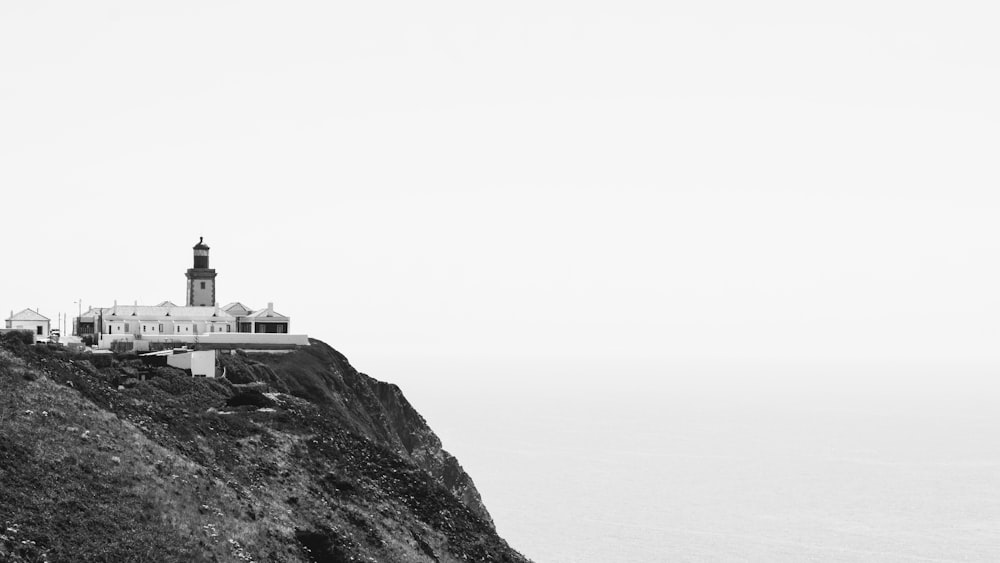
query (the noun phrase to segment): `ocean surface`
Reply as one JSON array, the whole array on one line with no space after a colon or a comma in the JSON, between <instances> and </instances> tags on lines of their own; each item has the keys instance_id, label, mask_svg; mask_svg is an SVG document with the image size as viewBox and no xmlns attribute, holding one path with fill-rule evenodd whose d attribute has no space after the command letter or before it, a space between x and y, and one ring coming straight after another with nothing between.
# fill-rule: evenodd
<instances>
[{"instance_id":1,"label":"ocean surface","mask_svg":"<svg viewBox=\"0 0 1000 563\"><path fill-rule=\"evenodd\" d=\"M861 366L698 366L553 365L527 362L459 363L441 360L377 375L397 383L473 477L501 534L511 545L538 563L697 561L1000 561L1000 371L983 367Z\"/></svg>"}]
</instances>

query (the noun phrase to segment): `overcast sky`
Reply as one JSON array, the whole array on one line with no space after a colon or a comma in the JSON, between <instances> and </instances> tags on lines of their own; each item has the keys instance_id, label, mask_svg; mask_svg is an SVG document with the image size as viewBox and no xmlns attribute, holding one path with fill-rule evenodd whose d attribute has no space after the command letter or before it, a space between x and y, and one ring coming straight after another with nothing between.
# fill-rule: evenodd
<instances>
[{"instance_id":1,"label":"overcast sky","mask_svg":"<svg viewBox=\"0 0 1000 563\"><path fill-rule=\"evenodd\" d=\"M220 301L274 307L292 318L292 330L327 340L365 369L377 358L425 355L586 361L605 360L969 361L999 363L1000 213L1000 38L994 2L362 2L32 2L0 4L0 222L5 238L0 265L0 311L38 306L50 318L86 305L184 300L185 273L199 235L211 246Z\"/></svg>"}]
</instances>

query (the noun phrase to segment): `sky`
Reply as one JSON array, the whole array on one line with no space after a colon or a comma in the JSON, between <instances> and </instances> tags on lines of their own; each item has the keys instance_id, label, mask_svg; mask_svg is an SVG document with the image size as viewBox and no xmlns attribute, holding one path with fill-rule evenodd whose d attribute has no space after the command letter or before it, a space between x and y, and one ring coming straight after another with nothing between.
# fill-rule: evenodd
<instances>
[{"instance_id":1,"label":"sky","mask_svg":"<svg viewBox=\"0 0 1000 563\"><path fill-rule=\"evenodd\" d=\"M384 2L362 3L292 2L7 2L0 8L0 225L7 238L0 267L0 311L37 307L51 319L92 304L182 302L192 247L202 235L211 247L220 301L274 307L292 318L292 330L328 341L373 374L416 358L517 359L546 362L695 361L997 363L1000 306L998 151L1000 147L1000 39L993 28L1000 10L990 2L768 2Z\"/></svg>"},{"instance_id":2,"label":"sky","mask_svg":"<svg viewBox=\"0 0 1000 563\"><path fill-rule=\"evenodd\" d=\"M504 536L530 556L579 561L609 527L581 539L580 501L602 514L655 501L662 514L685 513L652 493L671 486L647 460L662 441L667 471L684 471L684 448L713 440L670 441L687 426L716 423L703 413L740 403L768 395L754 413L798 412L786 431L815 422L790 398L798 385L851 415L839 398L869 399L871 374L933 372L997 373L1000 332L1000 135L1000 7L994 2L589 1L477 2L77 2L0 2L0 313L35 307L52 319L92 305L182 303L194 244L204 236L216 271L218 300L275 309L291 317L291 330L324 340L348 356L359 370L398 384L473 477ZM894 379L884 396L917 417L977 411L925 401L910 404ZM792 388L760 386L760 375L781 363ZM696 375L691 394L659 375L679 371ZM612 463L622 473L592 481L587 472ZM659 427L678 402L692 417ZM707 487L732 487L693 465ZM961 443L963 425L940 428ZM719 435L747 436L740 422ZM632 483L635 500L615 488ZM716 383L719 364L730 379Z\"/></svg>"}]
</instances>

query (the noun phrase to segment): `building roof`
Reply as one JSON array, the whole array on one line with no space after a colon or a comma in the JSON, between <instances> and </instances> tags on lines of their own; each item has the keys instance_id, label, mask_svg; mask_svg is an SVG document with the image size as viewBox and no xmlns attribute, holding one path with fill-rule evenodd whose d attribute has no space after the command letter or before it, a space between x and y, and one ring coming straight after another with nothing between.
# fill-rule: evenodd
<instances>
[{"instance_id":1,"label":"building roof","mask_svg":"<svg viewBox=\"0 0 1000 563\"><path fill-rule=\"evenodd\" d=\"M29 308L27 308L15 314L12 314L10 318L6 319L12 321L50 321L50 319Z\"/></svg>"},{"instance_id":2,"label":"building roof","mask_svg":"<svg viewBox=\"0 0 1000 563\"><path fill-rule=\"evenodd\" d=\"M203 243L203 237L199 237L199 243L194 246L193 249L200 250L209 250L210 247Z\"/></svg>"},{"instance_id":3,"label":"building roof","mask_svg":"<svg viewBox=\"0 0 1000 563\"><path fill-rule=\"evenodd\" d=\"M119 305L108 307L91 307L80 315L80 319L88 319L87 322L92 322L99 316L103 316L107 320L124 320L133 319L150 320L154 319L173 320L207 320L234 321L238 317L244 317L262 320L289 321L289 317L275 311L269 302L269 307L255 312L250 308L239 302L230 303L221 308L201 306L175 306L169 300L158 305L153 306Z\"/></svg>"},{"instance_id":4,"label":"building roof","mask_svg":"<svg viewBox=\"0 0 1000 563\"><path fill-rule=\"evenodd\" d=\"M118 305L111 307L101 308L97 311L102 314L106 320L151 319L186 320L207 320L234 321L235 317L217 307L187 306L183 307L175 306L138 306Z\"/></svg>"},{"instance_id":5,"label":"building roof","mask_svg":"<svg viewBox=\"0 0 1000 563\"><path fill-rule=\"evenodd\" d=\"M88 318L92 318L97 316L101 314L102 308L97 308L90 306L87 311L83 312L80 316L81 319Z\"/></svg>"},{"instance_id":6,"label":"building roof","mask_svg":"<svg viewBox=\"0 0 1000 563\"><path fill-rule=\"evenodd\" d=\"M259 310L247 316L256 320L272 318L278 320L288 320L288 317L274 311L273 304L269 303L267 308Z\"/></svg>"},{"instance_id":7,"label":"building roof","mask_svg":"<svg viewBox=\"0 0 1000 563\"><path fill-rule=\"evenodd\" d=\"M239 302L232 302L222 307L222 311L223 310L232 314L236 316L244 316L250 314L253 310L245 305Z\"/></svg>"}]
</instances>

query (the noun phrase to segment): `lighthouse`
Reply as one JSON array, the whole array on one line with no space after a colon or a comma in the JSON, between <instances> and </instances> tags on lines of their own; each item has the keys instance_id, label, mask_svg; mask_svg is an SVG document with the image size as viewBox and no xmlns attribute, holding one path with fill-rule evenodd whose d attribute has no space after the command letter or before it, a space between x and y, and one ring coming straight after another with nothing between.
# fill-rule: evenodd
<instances>
[{"instance_id":1,"label":"lighthouse","mask_svg":"<svg viewBox=\"0 0 1000 563\"><path fill-rule=\"evenodd\" d=\"M215 285L216 273L214 269L209 268L209 247L203 241L203 237L200 237L199 242L193 248L194 267L186 271L187 282L187 306L216 306L216 290Z\"/></svg>"}]
</instances>

